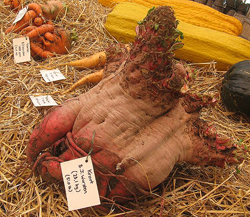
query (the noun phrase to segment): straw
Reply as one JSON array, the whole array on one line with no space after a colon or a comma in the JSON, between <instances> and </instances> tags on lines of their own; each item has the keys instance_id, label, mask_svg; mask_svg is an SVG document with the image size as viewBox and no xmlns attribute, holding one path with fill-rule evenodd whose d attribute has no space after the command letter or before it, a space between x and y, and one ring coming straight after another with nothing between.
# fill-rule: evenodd
<instances>
[{"instance_id":1,"label":"straw","mask_svg":"<svg viewBox=\"0 0 250 217\"><path fill-rule=\"evenodd\" d=\"M129 216L242 216L250 216L250 184L249 180L250 174L249 157L238 167L232 166L221 169L214 167L198 167L184 163L176 165L171 173L161 185L152 190L152 195L141 197L138 204L131 202L123 207L115 204L107 211L94 207L69 212L65 195L59 185L44 182L40 176L33 176L25 181L31 172L28 166L25 151L30 135L34 127L41 121L45 114L49 111L50 107L35 107L31 101L29 95L51 95L58 104L89 90L94 85L85 85L66 95L59 94L67 89L81 77L94 71L94 69L77 70L72 67L62 66L58 67L61 63L77 59L103 50L116 41L109 36L104 27L106 16L110 10L99 5L98 0L67 0L63 2L67 5L68 10L58 24L68 30L77 32L78 40L74 42L69 54L56 57L41 61L32 59L29 63L14 64L12 42L19 35L15 34L4 35L4 30L9 26L15 18L16 14L10 11L8 7L3 5L3 1L0 2L0 17L1 21L0 48L1 67L0 76L0 202L0 216L75 216L120 216L124 215ZM244 146L249 147L250 135L250 124L246 117L227 111L220 99L218 105L214 107L202 108L200 118L214 124L219 132L234 138L236 142L241 142ZM192 90L198 93L204 93L211 92L219 94L224 71L216 71L216 63L206 63L202 64L192 64L192 67L197 67L197 79L192 86ZM49 68L58 68L67 79L55 82L47 83L43 80L39 70ZM18 191L19 186L23 184Z\"/></svg>"}]
</instances>

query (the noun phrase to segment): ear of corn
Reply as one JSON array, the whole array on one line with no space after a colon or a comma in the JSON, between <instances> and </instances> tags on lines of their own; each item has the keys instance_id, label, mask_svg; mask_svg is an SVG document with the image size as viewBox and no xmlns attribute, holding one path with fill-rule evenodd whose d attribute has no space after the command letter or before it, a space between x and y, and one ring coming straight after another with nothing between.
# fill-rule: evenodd
<instances>
[{"instance_id":1,"label":"ear of corn","mask_svg":"<svg viewBox=\"0 0 250 217\"><path fill-rule=\"evenodd\" d=\"M136 3L150 8L154 6L166 5L170 6L174 9L175 13L177 19L191 24L216 30L228 33L234 35L240 35L243 28L241 22L237 19L228 15L222 13L210 7L193 1L187 0L98 0L103 6L112 7L118 3L127 2Z\"/></svg>"},{"instance_id":2,"label":"ear of corn","mask_svg":"<svg viewBox=\"0 0 250 217\"><path fill-rule=\"evenodd\" d=\"M213 60L217 62L217 69L222 70L227 70L228 67L242 60L250 59L250 42L240 37L207 28L196 26L180 20L178 27L179 30L183 32L184 36L183 42L184 44L183 48L175 51L175 57L184 60L196 63L201 63L213 61ZM112 12L108 14L107 21L105 24L106 29L119 41L126 42L133 42L136 35L135 29L138 24L137 22L142 20L147 14L149 8L144 6L133 3L120 3L114 8Z\"/></svg>"}]
</instances>

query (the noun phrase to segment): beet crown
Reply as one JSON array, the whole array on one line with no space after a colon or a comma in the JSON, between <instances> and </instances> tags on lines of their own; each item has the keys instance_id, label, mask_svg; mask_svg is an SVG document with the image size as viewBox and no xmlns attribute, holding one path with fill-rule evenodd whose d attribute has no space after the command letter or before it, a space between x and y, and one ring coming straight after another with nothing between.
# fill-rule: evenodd
<instances>
[{"instance_id":1,"label":"beet crown","mask_svg":"<svg viewBox=\"0 0 250 217\"><path fill-rule=\"evenodd\" d=\"M150 9L147 16L140 22L136 29L137 35L134 43L130 52L130 55L126 63L124 72L127 83L128 82L127 86L130 90L130 94L137 98L142 96L148 89L151 93L150 96L155 96L169 91L180 92L180 90L183 86L185 74L184 70L176 69L173 59L173 51L183 46L183 43L178 39L182 38L182 33L177 28L178 22L174 15L174 11L169 6L162 6L160 7ZM137 85L137 90L133 87L133 83Z\"/></svg>"},{"instance_id":2,"label":"beet crown","mask_svg":"<svg viewBox=\"0 0 250 217\"><path fill-rule=\"evenodd\" d=\"M131 57L132 60L139 53L142 51L146 54L148 63L148 69L157 72L167 70L171 68L173 53L173 51L183 46L178 40L181 35L181 32L177 30L178 21L176 19L174 15L174 11L170 7L166 6L161 7L155 8L150 9L147 16L145 17L143 21L139 22L139 25L136 30L137 34L132 51L133 55Z\"/></svg>"}]
</instances>

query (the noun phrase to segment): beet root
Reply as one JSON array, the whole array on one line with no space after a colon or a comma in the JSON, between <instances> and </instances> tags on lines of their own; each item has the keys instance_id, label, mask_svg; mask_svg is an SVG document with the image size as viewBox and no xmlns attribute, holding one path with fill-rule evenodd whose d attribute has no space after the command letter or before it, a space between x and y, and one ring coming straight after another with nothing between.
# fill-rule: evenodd
<instances>
[{"instance_id":1,"label":"beet root","mask_svg":"<svg viewBox=\"0 0 250 217\"><path fill-rule=\"evenodd\" d=\"M67 161L91 154L100 195L104 198L108 198L122 202L136 199L137 195L145 194L165 180L176 163L185 161L198 165L211 165L223 167L227 164L239 163L240 159L236 158L234 151L237 147L229 138L220 137L213 127L200 120L198 112L191 109L194 99L187 91L187 72L181 64L175 64L173 60L173 50L178 48L182 44L178 41L179 33L176 29L177 25L173 12L169 7L165 6L152 10L140 24L137 30L138 35L130 52L126 58L120 58L120 64L108 62L105 69L107 75L100 83L86 93L67 101L50 112L32 134L27 149L28 160L41 175L43 179L50 181L62 181L61 171L59 166L60 162ZM117 67L115 73L108 73L114 69L110 65ZM45 148L49 148L46 152L37 157ZM201 108L197 105L203 105L201 100L194 108ZM112 56L111 48L109 55Z\"/></svg>"}]
</instances>

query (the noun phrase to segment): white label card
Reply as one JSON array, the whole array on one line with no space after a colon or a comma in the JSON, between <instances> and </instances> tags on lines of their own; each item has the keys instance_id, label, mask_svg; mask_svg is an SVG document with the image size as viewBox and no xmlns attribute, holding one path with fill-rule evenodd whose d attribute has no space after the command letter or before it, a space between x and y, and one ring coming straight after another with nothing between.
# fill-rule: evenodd
<instances>
[{"instance_id":1,"label":"white label card","mask_svg":"<svg viewBox=\"0 0 250 217\"><path fill-rule=\"evenodd\" d=\"M42 75L42 76L46 82L49 82L61 80L65 79L64 75L61 73L59 69L55 69L51 70L40 70L40 71Z\"/></svg>"},{"instance_id":2,"label":"white label card","mask_svg":"<svg viewBox=\"0 0 250 217\"><path fill-rule=\"evenodd\" d=\"M14 58L14 62L17 63L26 62L31 60L30 46L30 42L29 37L26 36L26 37L17 38L13 39Z\"/></svg>"},{"instance_id":3,"label":"white label card","mask_svg":"<svg viewBox=\"0 0 250 217\"><path fill-rule=\"evenodd\" d=\"M33 103L36 107L49 106L53 106L58 105L50 95L45 95L47 96L40 96L34 97L36 96L30 96L31 99Z\"/></svg>"},{"instance_id":4,"label":"white label card","mask_svg":"<svg viewBox=\"0 0 250 217\"><path fill-rule=\"evenodd\" d=\"M28 6L26 6L26 7L20 10L17 15L14 21L13 20L13 24L14 24L21 20L24 16L28 10Z\"/></svg>"},{"instance_id":5,"label":"white label card","mask_svg":"<svg viewBox=\"0 0 250 217\"><path fill-rule=\"evenodd\" d=\"M97 205L100 205L100 198L97 186L96 178L95 177L94 170L91 158L91 156L86 157L88 156L76 159L64 162L61 163L62 174L68 203L68 207L69 211L75 210Z\"/></svg>"}]
</instances>

